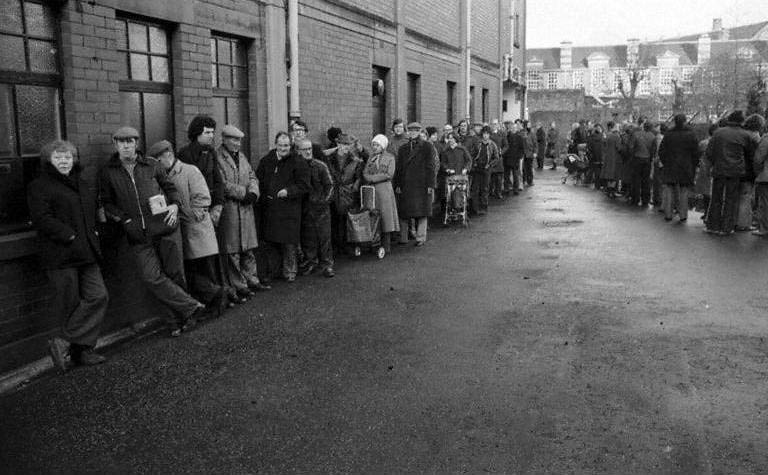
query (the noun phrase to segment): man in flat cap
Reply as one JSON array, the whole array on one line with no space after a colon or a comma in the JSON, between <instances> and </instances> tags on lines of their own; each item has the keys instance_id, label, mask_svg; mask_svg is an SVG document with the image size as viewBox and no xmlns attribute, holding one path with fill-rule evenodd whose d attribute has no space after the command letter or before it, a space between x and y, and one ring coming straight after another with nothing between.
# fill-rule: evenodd
<instances>
[{"instance_id":1,"label":"man in flat cap","mask_svg":"<svg viewBox=\"0 0 768 475\"><path fill-rule=\"evenodd\" d=\"M179 199L179 218L181 229L186 274L190 293L199 300L205 303L214 315L220 316L227 303L227 291L222 285L217 265L219 250L212 220L210 215L211 195L202 172L195 166L183 162L176 158L170 141L162 140L149 147L147 156L156 159L167 173L169 179L177 188Z\"/></svg>"},{"instance_id":2,"label":"man in flat cap","mask_svg":"<svg viewBox=\"0 0 768 475\"><path fill-rule=\"evenodd\" d=\"M218 228L219 243L223 253L227 255L224 262L226 276L230 284L242 299L254 296L253 290L270 290L269 286L260 282L257 271L257 263L254 251L258 246L255 215L253 206L257 201L260 194L259 183L247 157L240 151L244 133L234 126L227 124L222 129L222 143L217 149L218 166L224 181L224 192L226 198Z\"/></svg>"},{"instance_id":3,"label":"man in flat cap","mask_svg":"<svg viewBox=\"0 0 768 475\"><path fill-rule=\"evenodd\" d=\"M342 133L337 139L337 151L328 158L328 166L334 186L331 202L331 216L332 240L338 254L347 252L346 229L347 212L357 203L359 188L361 184L364 161L355 154L355 138L348 134Z\"/></svg>"},{"instance_id":4,"label":"man in flat cap","mask_svg":"<svg viewBox=\"0 0 768 475\"><path fill-rule=\"evenodd\" d=\"M204 311L205 306L187 293L183 264L181 235L178 228L179 192L156 161L146 159L137 150L139 135L133 127L122 127L113 134L113 141L116 151L100 172L100 197L107 217L122 225L134 256L140 277L152 294L174 314L168 318L168 325L172 336L177 336Z\"/></svg>"},{"instance_id":5,"label":"man in flat cap","mask_svg":"<svg viewBox=\"0 0 768 475\"><path fill-rule=\"evenodd\" d=\"M421 126L418 122L408 123L408 143L400 147L397 157L397 161L393 183L398 199L398 211L400 222L400 244L406 244L408 240L408 220L413 218L416 222L416 246L421 246L426 242L428 217L432 215L432 203L434 198L435 178L434 162L432 158L432 146L420 137Z\"/></svg>"}]
</instances>

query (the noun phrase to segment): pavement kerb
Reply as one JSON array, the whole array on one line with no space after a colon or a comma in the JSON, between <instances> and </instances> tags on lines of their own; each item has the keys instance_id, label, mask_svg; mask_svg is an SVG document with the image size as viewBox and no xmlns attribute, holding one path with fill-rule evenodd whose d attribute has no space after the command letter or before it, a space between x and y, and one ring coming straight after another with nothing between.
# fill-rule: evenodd
<instances>
[{"instance_id":1,"label":"pavement kerb","mask_svg":"<svg viewBox=\"0 0 768 475\"><path fill-rule=\"evenodd\" d=\"M0 395L13 390L48 371L54 369L54 365L50 355L11 371L0 375ZM130 326L100 337L97 342L96 349L102 349L141 336L145 336L157 332L162 326L162 319L158 318L151 318L135 323Z\"/></svg>"}]
</instances>

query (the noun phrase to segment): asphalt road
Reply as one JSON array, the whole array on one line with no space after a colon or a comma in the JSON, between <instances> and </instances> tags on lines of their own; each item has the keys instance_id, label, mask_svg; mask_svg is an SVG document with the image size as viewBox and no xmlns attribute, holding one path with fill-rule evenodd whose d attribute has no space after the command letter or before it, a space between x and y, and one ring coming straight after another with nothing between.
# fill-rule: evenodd
<instances>
[{"instance_id":1,"label":"asphalt road","mask_svg":"<svg viewBox=\"0 0 768 475\"><path fill-rule=\"evenodd\" d=\"M388 473L594 473L756 473L768 470L768 341L768 241L744 233L731 238L705 235L698 213L692 213L687 224L667 223L653 210L631 208L584 187L559 184L560 172L542 171L535 185L517 197L492 204L490 215L474 220L470 228L434 229L425 247L398 247L382 262L369 255L339 260L337 278L307 277L292 285L276 283L275 289L174 341L156 334L110 351L107 365L48 375L15 392L0 397L0 471L7 473L47 472Z\"/></svg>"}]
</instances>

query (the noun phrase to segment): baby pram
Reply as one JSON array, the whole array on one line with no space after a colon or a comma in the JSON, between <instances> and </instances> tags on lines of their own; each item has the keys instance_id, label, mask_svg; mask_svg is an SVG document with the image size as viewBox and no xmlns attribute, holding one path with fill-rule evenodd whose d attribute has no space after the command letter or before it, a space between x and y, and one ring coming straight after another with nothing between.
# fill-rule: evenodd
<instances>
[{"instance_id":1,"label":"baby pram","mask_svg":"<svg viewBox=\"0 0 768 475\"><path fill-rule=\"evenodd\" d=\"M570 177L575 183L582 183L584 179L585 175L589 168L589 162L586 155L586 144L578 144L578 154L568 154L565 158L563 163L566 169L566 173L561 180L564 185Z\"/></svg>"},{"instance_id":2,"label":"baby pram","mask_svg":"<svg viewBox=\"0 0 768 475\"><path fill-rule=\"evenodd\" d=\"M455 222L459 222L464 227L468 227L467 210L467 198L469 187L469 180L467 175L463 174L446 175L446 202L444 218L444 225Z\"/></svg>"},{"instance_id":3,"label":"baby pram","mask_svg":"<svg viewBox=\"0 0 768 475\"><path fill-rule=\"evenodd\" d=\"M363 246L374 251L379 259L383 259L386 253L385 249L381 246L381 218L380 211L375 208L375 188L372 186L361 186L360 191L360 208L351 210L347 212L347 241L355 245L354 250L354 256L361 256Z\"/></svg>"}]
</instances>

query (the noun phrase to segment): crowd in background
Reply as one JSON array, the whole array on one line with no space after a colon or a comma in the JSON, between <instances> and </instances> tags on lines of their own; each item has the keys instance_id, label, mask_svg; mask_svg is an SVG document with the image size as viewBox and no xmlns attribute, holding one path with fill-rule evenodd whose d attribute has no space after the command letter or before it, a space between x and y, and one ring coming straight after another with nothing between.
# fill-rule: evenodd
<instances>
[{"instance_id":1,"label":"crowd in background","mask_svg":"<svg viewBox=\"0 0 768 475\"><path fill-rule=\"evenodd\" d=\"M630 206L653 206L670 222L676 214L681 222L687 222L689 207L702 212L706 232L723 236L749 231L758 236L768 236L768 171L764 166L768 153L765 118L758 114L746 116L742 110L735 110L717 122L707 126L707 137L699 137L684 113L676 115L668 123L657 123L641 118L635 123L608 122L605 127L582 120L573 124L568 143L569 174L583 183L603 191L612 198L622 194Z\"/></svg>"}]
</instances>

